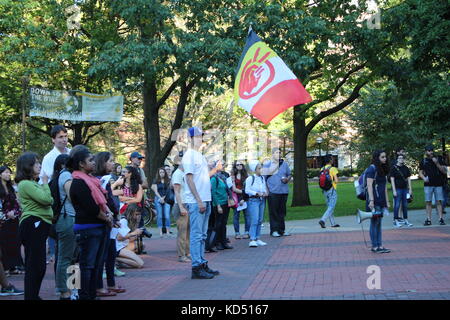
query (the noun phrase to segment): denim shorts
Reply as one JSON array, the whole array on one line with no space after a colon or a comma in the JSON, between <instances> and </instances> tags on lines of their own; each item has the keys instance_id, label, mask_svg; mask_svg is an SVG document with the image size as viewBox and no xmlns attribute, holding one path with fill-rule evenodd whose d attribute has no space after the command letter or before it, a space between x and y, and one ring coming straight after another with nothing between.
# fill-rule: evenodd
<instances>
[{"instance_id":1,"label":"denim shorts","mask_svg":"<svg viewBox=\"0 0 450 320\"><path fill-rule=\"evenodd\" d=\"M436 202L437 201L442 201L444 200L443 191L443 187L441 186L437 187L433 186L426 186L424 187L425 197L425 201L428 202L432 202L432 194L434 193Z\"/></svg>"}]
</instances>

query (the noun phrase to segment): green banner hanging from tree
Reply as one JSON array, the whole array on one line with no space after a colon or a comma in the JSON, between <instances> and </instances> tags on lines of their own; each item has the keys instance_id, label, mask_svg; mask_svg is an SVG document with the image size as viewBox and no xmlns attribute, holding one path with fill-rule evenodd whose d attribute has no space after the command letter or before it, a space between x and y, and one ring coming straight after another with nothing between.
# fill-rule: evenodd
<instances>
[{"instance_id":1,"label":"green banner hanging from tree","mask_svg":"<svg viewBox=\"0 0 450 320\"><path fill-rule=\"evenodd\" d=\"M75 121L121 121L123 114L123 96L119 95L103 95L81 92L72 92L60 90L50 90L42 88L30 88L30 116L41 117L64 120Z\"/></svg>"}]
</instances>

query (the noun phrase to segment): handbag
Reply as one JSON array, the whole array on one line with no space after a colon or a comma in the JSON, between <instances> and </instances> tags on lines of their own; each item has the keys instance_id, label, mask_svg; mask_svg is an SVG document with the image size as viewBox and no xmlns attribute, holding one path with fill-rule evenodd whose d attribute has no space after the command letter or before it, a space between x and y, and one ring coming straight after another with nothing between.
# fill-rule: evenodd
<instances>
[{"instance_id":1,"label":"handbag","mask_svg":"<svg viewBox=\"0 0 450 320\"><path fill-rule=\"evenodd\" d=\"M238 207L238 203L239 203L238 197L236 193L232 192L232 197L230 198L228 198L228 207L232 208L236 208Z\"/></svg>"},{"instance_id":2,"label":"handbag","mask_svg":"<svg viewBox=\"0 0 450 320\"><path fill-rule=\"evenodd\" d=\"M165 202L170 205L174 205L175 201L175 197L173 189L169 187L169 188L164 199Z\"/></svg>"}]
</instances>

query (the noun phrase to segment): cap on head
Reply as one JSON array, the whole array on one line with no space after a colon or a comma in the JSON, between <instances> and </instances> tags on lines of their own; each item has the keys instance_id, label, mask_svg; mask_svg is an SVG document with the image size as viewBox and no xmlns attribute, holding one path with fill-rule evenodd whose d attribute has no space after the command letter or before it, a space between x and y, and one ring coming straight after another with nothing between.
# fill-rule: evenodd
<instances>
[{"instance_id":1,"label":"cap on head","mask_svg":"<svg viewBox=\"0 0 450 320\"><path fill-rule=\"evenodd\" d=\"M131 152L130 159L135 158L141 159L146 158L140 154L140 153L136 151L132 153Z\"/></svg>"},{"instance_id":2,"label":"cap on head","mask_svg":"<svg viewBox=\"0 0 450 320\"><path fill-rule=\"evenodd\" d=\"M188 129L189 136L192 138L192 137L197 136L201 136L205 133L200 129L202 128L196 127L192 127Z\"/></svg>"},{"instance_id":3,"label":"cap on head","mask_svg":"<svg viewBox=\"0 0 450 320\"><path fill-rule=\"evenodd\" d=\"M251 162L250 160L249 167L252 172L255 172L256 168L260 163L258 160L252 160Z\"/></svg>"},{"instance_id":4,"label":"cap on head","mask_svg":"<svg viewBox=\"0 0 450 320\"><path fill-rule=\"evenodd\" d=\"M431 145L429 145L425 147L425 151L434 151L434 147Z\"/></svg>"}]
</instances>

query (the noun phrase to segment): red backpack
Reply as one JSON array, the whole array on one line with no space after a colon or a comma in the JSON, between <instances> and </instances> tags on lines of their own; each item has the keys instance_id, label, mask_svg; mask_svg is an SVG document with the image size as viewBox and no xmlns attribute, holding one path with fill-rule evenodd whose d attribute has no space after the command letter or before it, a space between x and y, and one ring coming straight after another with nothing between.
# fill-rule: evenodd
<instances>
[{"instance_id":1,"label":"red backpack","mask_svg":"<svg viewBox=\"0 0 450 320\"><path fill-rule=\"evenodd\" d=\"M331 189L333 185L332 183L332 179L330 173L330 168L324 168L326 167L322 168L319 174L319 184L320 188L326 191L330 190Z\"/></svg>"}]
</instances>

